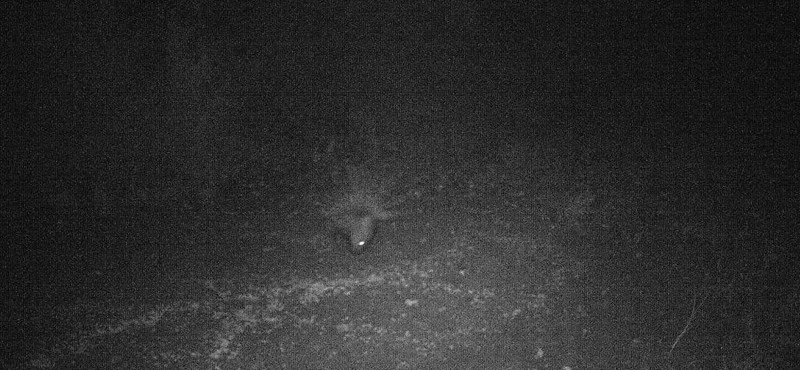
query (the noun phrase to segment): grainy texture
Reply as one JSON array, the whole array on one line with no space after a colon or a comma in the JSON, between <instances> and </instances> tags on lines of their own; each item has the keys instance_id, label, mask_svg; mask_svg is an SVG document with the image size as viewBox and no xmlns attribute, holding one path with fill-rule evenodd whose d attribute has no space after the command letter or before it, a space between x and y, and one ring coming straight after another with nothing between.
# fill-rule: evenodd
<instances>
[{"instance_id":1,"label":"grainy texture","mask_svg":"<svg viewBox=\"0 0 800 370\"><path fill-rule=\"evenodd\" d=\"M348 238L352 252L359 253L367 246L375 234L375 229L379 226L380 222L388 220L395 216L387 209L398 204L401 200L392 198L390 194L393 187L394 181L390 179L380 177L363 167L356 167L348 166L346 170L347 178L343 193L334 200L331 205L323 210L323 214L331 221L336 228Z\"/></svg>"}]
</instances>

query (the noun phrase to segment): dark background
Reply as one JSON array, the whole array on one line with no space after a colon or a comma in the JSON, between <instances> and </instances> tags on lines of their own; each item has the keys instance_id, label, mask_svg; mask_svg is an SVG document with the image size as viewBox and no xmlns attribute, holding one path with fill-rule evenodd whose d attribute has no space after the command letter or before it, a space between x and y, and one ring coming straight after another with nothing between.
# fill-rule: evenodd
<instances>
[{"instance_id":1,"label":"dark background","mask_svg":"<svg viewBox=\"0 0 800 370\"><path fill-rule=\"evenodd\" d=\"M655 268L678 264L698 273L690 278L711 282L723 276L746 275L752 287L775 286L773 294L793 295L797 252L793 227L797 206L796 123L791 103L796 103L790 22L796 14L789 2L759 2L747 5L717 5L689 2L536 3L447 1L425 4L302 2L229 4L208 2L142 4L112 2L2 4L3 86L2 148L4 248L2 268L6 291L20 307L43 300L72 300L98 294L93 281L137 277L147 280L219 273L220 252L207 226L231 211L268 210L261 221L278 229L289 212L280 201L308 186L332 165L388 153L404 152L416 166L457 162L471 152L492 153L501 141L519 148L556 147L559 156L595 169L586 181L601 202L612 194L660 195L675 194L698 237L683 250L661 250L650 257ZM621 266L600 275L612 282L626 269L626 251L598 244L597 259ZM660 217L641 209L643 222Z\"/></svg>"}]
</instances>

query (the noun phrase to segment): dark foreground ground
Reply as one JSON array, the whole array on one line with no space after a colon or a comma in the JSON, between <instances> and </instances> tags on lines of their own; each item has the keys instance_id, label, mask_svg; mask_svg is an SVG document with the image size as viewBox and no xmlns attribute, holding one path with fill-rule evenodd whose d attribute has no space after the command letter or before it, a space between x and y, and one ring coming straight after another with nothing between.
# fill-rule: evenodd
<instances>
[{"instance_id":1,"label":"dark foreground ground","mask_svg":"<svg viewBox=\"0 0 800 370\"><path fill-rule=\"evenodd\" d=\"M152 266L159 259L148 253L129 267L93 272L80 280L65 278L23 288L43 297L42 290L69 290L76 300L43 299L7 315L3 368L194 369L706 369L788 369L798 362L798 296L790 277L795 267L785 221L792 214L776 193L723 192L719 186L698 183L692 163L649 165L634 162L611 170L598 164L583 164L544 153L506 149L496 156L465 157L463 165L431 168L406 189L414 196L402 205L402 216L383 225L371 250L354 257L328 232L306 185L291 186L281 198L278 211L258 205L264 196L255 178L210 223L216 249L225 251L209 276L164 272ZM140 227L141 239L158 239L157 227Z\"/></svg>"}]
</instances>

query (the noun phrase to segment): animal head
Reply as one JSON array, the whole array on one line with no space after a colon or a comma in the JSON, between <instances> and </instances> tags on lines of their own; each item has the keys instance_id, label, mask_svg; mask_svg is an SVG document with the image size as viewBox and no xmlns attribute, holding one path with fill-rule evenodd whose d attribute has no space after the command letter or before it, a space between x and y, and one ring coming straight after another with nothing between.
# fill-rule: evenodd
<instances>
[{"instance_id":1,"label":"animal head","mask_svg":"<svg viewBox=\"0 0 800 370\"><path fill-rule=\"evenodd\" d=\"M345 170L347 177L338 188L339 195L331 197L331 203L323 209L322 213L333 222L340 235L346 236L349 240L351 253L362 253L375 236L376 230L380 223L395 217L394 213L386 211L399 205L403 198L393 194L394 176L380 176L375 172L370 171L363 167L354 167L348 166Z\"/></svg>"},{"instance_id":2,"label":"animal head","mask_svg":"<svg viewBox=\"0 0 800 370\"><path fill-rule=\"evenodd\" d=\"M351 226L350 235L351 251L354 253L361 253L373 237L375 232L376 222L374 218L370 216L366 216L356 220Z\"/></svg>"}]
</instances>

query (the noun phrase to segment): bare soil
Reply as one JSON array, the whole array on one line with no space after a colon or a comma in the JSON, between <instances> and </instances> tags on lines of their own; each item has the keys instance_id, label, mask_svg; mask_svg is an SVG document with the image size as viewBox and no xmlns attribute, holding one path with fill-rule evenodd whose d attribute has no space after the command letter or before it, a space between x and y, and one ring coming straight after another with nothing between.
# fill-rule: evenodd
<instances>
[{"instance_id":1,"label":"bare soil","mask_svg":"<svg viewBox=\"0 0 800 370\"><path fill-rule=\"evenodd\" d=\"M679 191L603 190L582 171L570 172L548 168L532 171L488 165L463 178L418 186L418 198L404 205L404 216L381 225L375 243L364 253L355 256L328 231L311 203L298 192L283 197L281 216L259 207L240 206L215 220L216 240L229 257L219 259L217 273L204 277L158 275L144 283L103 275L92 284L126 286L125 292L45 306L22 313L14 328L5 367L109 369L469 369L762 368L766 364L790 365L787 350L797 346L796 334L777 325L794 315L789 310L773 307L775 320L751 314L757 302L740 309L723 305L748 296L719 285L725 276L698 268L717 265L719 255L695 247L711 241L687 198ZM730 321L725 335L714 323L720 316ZM770 334L748 332L747 318Z\"/></svg>"}]
</instances>

